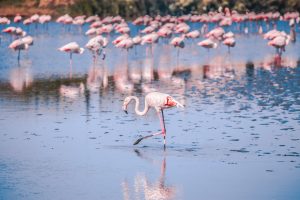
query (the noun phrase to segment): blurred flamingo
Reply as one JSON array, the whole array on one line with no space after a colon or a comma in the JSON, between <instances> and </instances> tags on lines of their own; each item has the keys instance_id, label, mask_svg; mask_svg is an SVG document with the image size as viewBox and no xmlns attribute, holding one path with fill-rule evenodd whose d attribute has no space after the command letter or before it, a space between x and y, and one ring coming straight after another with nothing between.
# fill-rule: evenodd
<instances>
[{"instance_id":1,"label":"blurred flamingo","mask_svg":"<svg viewBox=\"0 0 300 200\"><path fill-rule=\"evenodd\" d=\"M153 56L153 51L152 53L153 48L153 44L158 42L159 36L157 33L153 32L152 33L145 35L142 37L141 45L148 44L152 45L150 46L151 56Z\"/></svg>"},{"instance_id":2,"label":"blurred flamingo","mask_svg":"<svg viewBox=\"0 0 300 200\"><path fill-rule=\"evenodd\" d=\"M165 109L170 108L175 106L184 108L182 107L185 107L168 94L156 92L150 92L152 93L148 93L145 97L145 106L143 111L139 111L139 106L140 102L138 97L134 96L130 96L126 97L123 103L123 107L122 107L126 114L127 114L127 107L129 103L133 100L135 101L135 110L136 114L142 116L146 114L149 110L152 106L156 111L160 120L161 128L162 129L160 132L145 136L138 139L134 144L135 146L139 143L144 139L154 136L162 134L164 138L164 147L166 147L166 134L165 121L163 111Z\"/></svg>"},{"instance_id":3,"label":"blurred flamingo","mask_svg":"<svg viewBox=\"0 0 300 200\"><path fill-rule=\"evenodd\" d=\"M9 48L14 50L16 51L17 49L18 53L18 64L20 60L20 51L23 50L27 50L29 47L33 42L32 38L25 38L24 40L22 39L18 39L12 42L9 46Z\"/></svg>"},{"instance_id":4,"label":"blurred flamingo","mask_svg":"<svg viewBox=\"0 0 300 200\"><path fill-rule=\"evenodd\" d=\"M70 43L69 43L63 46L58 49L59 51L66 52L70 54L70 79L72 76L72 54L74 53L78 54L82 54L84 51L84 49L79 46L76 42L72 42Z\"/></svg>"},{"instance_id":5,"label":"blurred flamingo","mask_svg":"<svg viewBox=\"0 0 300 200\"><path fill-rule=\"evenodd\" d=\"M271 46L275 47L277 52L279 55L280 57L283 51L285 51L285 46L289 44L290 38L290 36L288 35L280 35L276 37L272 40L268 42L268 45Z\"/></svg>"},{"instance_id":6,"label":"blurred flamingo","mask_svg":"<svg viewBox=\"0 0 300 200\"><path fill-rule=\"evenodd\" d=\"M174 46L176 49L176 47L178 48L177 51L177 65L176 65L178 68L179 51L179 48L184 48L185 44L184 42L185 36L185 34L183 34L179 37L176 37L171 40L170 44Z\"/></svg>"},{"instance_id":7,"label":"blurred flamingo","mask_svg":"<svg viewBox=\"0 0 300 200\"><path fill-rule=\"evenodd\" d=\"M217 43L214 39L209 38L207 39L202 41L198 43L198 45L203 47L209 50L211 48L217 48L218 44Z\"/></svg>"},{"instance_id":8,"label":"blurred flamingo","mask_svg":"<svg viewBox=\"0 0 300 200\"><path fill-rule=\"evenodd\" d=\"M18 14L14 17L14 21L13 19L14 23L18 23L22 20L22 16Z\"/></svg>"},{"instance_id":9,"label":"blurred flamingo","mask_svg":"<svg viewBox=\"0 0 300 200\"><path fill-rule=\"evenodd\" d=\"M223 43L224 45L228 46L228 53L230 53L230 47L234 47L236 43L234 36L235 38L235 36L231 31L223 35L223 40L224 38Z\"/></svg>"},{"instance_id":10,"label":"blurred flamingo","mask_svg":"<svg viewBox=\"0 0 300 200\"><path fill-rule=\"evenodd\" d=\"M92 52L93 56L94 64L96 61L96 57L97 55L101 55L103 53L103 58L102 58L104 61L106 54L105 56L105 52L103 52L103 47L104 49L107 46L108 42L107 38L104 37L100 35L89 40L87 44L86 43L86 48L87 48Z\"/></svg>"}]
</instances>

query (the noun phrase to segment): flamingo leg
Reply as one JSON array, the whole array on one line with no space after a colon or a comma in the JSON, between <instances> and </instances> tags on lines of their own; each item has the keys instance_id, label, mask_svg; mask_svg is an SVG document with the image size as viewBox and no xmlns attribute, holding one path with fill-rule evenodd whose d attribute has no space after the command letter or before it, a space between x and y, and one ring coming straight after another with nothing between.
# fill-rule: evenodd
<instances>
[{"instance_id":1,"label":"flamingo leg","mask_svg":"<svg viewBox=\"0 0 300 200\"><path fill-rule=\"evenodd\" d=\"M162 130L161 133L163 135L164 139L164 147L166 147L166 132L165 123L163 111L161 108L161 116L159 112L158 111L158 115L159 117Z\"/></svg>"},{"instance_id":2,"label":"flamingo leg","mask_svg":"<svg viewBox=\"0 0 300 200\"><path fill-rule=\"evenodd\" d=\"M144 139L155 136L160 135L162 134L164 138L164 150L166 147L166 132L165 123L163 111L162 109L159 113L159 110L157 113L160 120L160 124L162 129L161 131L150 135L145 136L140 138L134 142L134 145L136 145L142 141Z\"/></svg>"},{"instance_id":3,"label":"flamingo leg","mask_svg":"<svg viewBox=\"0 0 300 200\"><path fill-rule=\"evenodd\" d=\"M21 50L19 48L18 53L18 65L20 61L20 52Z\"/></svg>"},{"instance_id":4,"label":"flamingo leg","mask_svg":"<svg viewBox=\"0 0 300 200\"><path fill-rule=\"evenodd\" d=\"M70 76L69 74L71 80L72 76L72 53L70 53Z\"/></svg>"},{"instance_id":5,"label":"flamingo leg","mask_svg":"<svg viewBox=\"0 0 300 200\"><path fill-rule=\"evenodd\" d=\"M137 145L139 143L144 139L158 135L163 134L161 130L160 132L159 132L149 135L142 137L137 140L136 139L136 143L135 141L133 145Z\"/></svg>"},{"instance_id":6,"label":"flamingo leg","mask_svg":"<svg viewBox=\"0 0 300 200\"><path fill-rule=\"evenodd\" d=\"M176 62L177 60L176 66L178 70L179 58L179 48L177 48L177 59Z\"/></svg>"}]
</instances>

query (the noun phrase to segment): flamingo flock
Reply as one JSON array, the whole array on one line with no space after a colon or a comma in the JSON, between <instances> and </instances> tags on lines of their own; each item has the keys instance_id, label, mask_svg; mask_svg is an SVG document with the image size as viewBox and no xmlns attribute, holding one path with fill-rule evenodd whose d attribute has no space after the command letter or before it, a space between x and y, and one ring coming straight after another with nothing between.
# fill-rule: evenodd
<instances>
[{"instance_id":1,"label":"flamingo flock","mask_svg":"<svg viewBox=\"0 0 300 200\"><path fill-rule=\"evenodd\" d=\"M120 36L111 42L115 47L128 50L139 45L148 45L150 49L150 54L153 55L153 45L160 40L170 40L169 44L177 48L177 60L179 56L179 48L184 48L186 45L186 40L192 39L193 43L195 42L200 46L207 49L217 48L221 44L228 47L228 53L236 44L235 35L233 31L248 34L249 31L264 34L263 37L268 40L267 44L276 48L277 55L281 55L290 41L293 42L296 40L296 26L300 21L299 12L288 12L282 15L278 12L259 13L249 12L245 14L238 13L237 11L225 8L224 11L210 12L206 14L196 15L184 15L176 17L168 15L164 16L159 15L152 17L147 15L139 17L132 21L132 24L137 27L138 31L137 35L132 35L133 27L120 16L109 16L102 18L96 15L90 16L81 15L73 18L68 13L57 18L55 22L61 24L69 30L74 26L82 26L89 23L89 28L84 34L89 37L94 37L86 44L86 48L92 52L94 61L96 56L102 54L104 59L106 54L102 50L108 45L110 36L114 32ZM37 24L48 24L53 18L49 15L41 15L35 14L26 18L16 13L16 16L11 20L6 17L0 17L0 25L4 26L9 25L12 21L17 25L21 24L23 19L23 25L28 26L33 23L37 28ZM26 31L16 25L3 28L2 32L10 35L19 39L27 35ZM290 34L277 30L277 21L288 21L290 26ZM203 24L199 30L194 30L192 25L195 23ZM269 30L266 33L262 28L262 22L264 22ZM208 24L213 24L213 28L208 32ZM24 45L24 48L17 48L21 50L27 49ZM98 43L96 48L92 43ZM205 39L197 41L201 37Z\"/></svg>"},{"instance_id":2,"label":"flamingo flock","mask_svg":"<svg viewBox=\"0 0 300 200\"><path fill-rule=\"evenodd\" d=\"M73 54L83 54L86 48L92 55L94 65L99 57L105 60L108 48L118 48L126 51L128 64L128 53L130 49L134 48L136 53L139 46L145 45L146 53L146 57L150 57L148 62L154 64L154 51L160 51L161 47L157 48L157 42L168 48L172 46L177 50L177 67L180 59L179 55L181 50L194 44L210 51L219 48L223 46L228 48L228 54L235 52L231 49L238 45L238 38L242 35L256 34L266 41L266 46L274 47L276 50L276 56L280 56L285 52L288 45L292 42L296 42L296 35L300 20L299 12L287 12L282 15L278 12L256 13L252 12L242 13L227 8L214 12L205 13L207 14L174 16L169 15L163 16L158 15L154 16L139 16L131 22L127 21L120 16L111 16L101 17L97 15L89 16L82 15L73 17L68 14L63 15L57 18L54 22L62 25L62 29L66 31L74 30L77 26L80 31L84 26L89 28L82 33L87 40L86 44L78 44L77 41L72 41L57 48L58 50L69 54L70 62L70 69L72 69L72 64ZM48 29L49 23L53 21L51 15L41 15L35 14L31 16L23 16L16 14L15 18L0 17L0 26L1 30L0 41L0 46L3 37L9 36L12 42L7 47L18 52L17 60L20 61L20 52L28 49L33 44L34 38L27 34L31 32L29 27L33 24L37 30L39 23ZM176 107L183 107L179 102L169 95L157 92L152 92L151 88L144 84L143 88L150 92L145 98L145 108L142 112L138 110L139 100L136 96L130 96L124 99L123 110L127 112L127 106L132 100L135 101L135 110L138 115L145 115L151 106L157 111L161 124L161 132L140 138L135 144L146 138L157 135L163 135L165 144L166 131L163 110L167 108ZM120 78L118 87L132 88L127 79ZM288 33L282 30L278 29L278 22L285 22L290 29ZM133 69L130 79L139 81L140 76L135 76ZM70 88L62 88L63 91L68 91ZM148 77L145 71L143 77ZM154 80L149 75L149 81ZM82 92L83 86L78 91ZM118 80L118 74L115 79Z\"/></svg>"}]
</instances>

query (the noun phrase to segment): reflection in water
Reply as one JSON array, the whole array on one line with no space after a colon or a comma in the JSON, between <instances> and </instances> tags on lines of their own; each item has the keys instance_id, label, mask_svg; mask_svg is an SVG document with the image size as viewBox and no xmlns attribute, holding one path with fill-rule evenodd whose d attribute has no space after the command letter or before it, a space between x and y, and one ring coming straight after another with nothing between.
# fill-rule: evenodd
<instances>
[{"instance_id":1,"label":"reflection in water","mask_svg":"<svg viewBox=\"0 0 300 200\"><path fill-rule=\"evenodd\" d=\"M86 83L87 85L87 89L91 92L99 92L99 90L101 87L105 89L106 88L108 87L108 70L104 63L102 69L100 66L94 65L90 68L88 74Z\"/></svg>"},{"instance_id":2,"label":"reflection in water","mask_svg":"<svg viewBox=\"0 0 300 200\"><path fill-rule=\"evenodd\" d=\"M138 199L153 200L165 200L174 199L176 195L176 188L167 184L166 183L166 158L165 154L164 157L160 165L160 175L157 181L151 182L146 174L138 173L134 178L134 183L131 189L129 182L125 180L120 184L122 185L123 197L124 200ZM137 156L150 162L153 164L156 164L156 161L151 159L144 155L138 150L136 148L135 152Z\"/></svg>"},{"instance_id":3,"label":"reflection in water","mask_svg":"<svg viewBox=\"0 0 300 200\"><path fill-rule=\"evenodd\" d=\"M18 92L22 92L25 89L29 87L30 87L33 82L33 78L32 75L31 70L29 67L23 66L22 67L18 67L14 68L11 70L10 79L10 84L14 91Z\"/></svg>"},{"instance_id":4,"label":"reflection in water","mask_svg":"<svg viewBox=\"0 0 300 200\"><path fill-rule=\"evenodd\" d=\"M79 87L75 86L73 86L61 85L59 91L61 95L66 97L73 98L79 97L80 95L84 93L84 84L82 83L81 82Z\"/></svg>"},{"instance_id":5,"label":"reflection in water","mask_svg":"<svg viewBox=\"0 0 300 200\"><path fill-rule=\"evenodd\" d=\"M33 79L31 68L23 66L12 69L10 75L10 85L14 91L21 92L26 88L30 90L40 91L57 90L61 95L73 98L84 93L85 87L90 92L99 94L101 87L107 91L111 90L122 94L145 93L156 91L166 91L171 94L175 95L176 98L184 99L187 91L196 89L201 90L208 86L206 81L215 80L219 80L219 86L225 82L236 80L237 81L241 80L246 76L253 75L255 70L263 69L269 71L279 68L296 68L299 61L292 57L284 56L279 58L271 55L266 56L263 60L256 60L244 62L236 60L232 60L228 55L222 56L218 55L213 57L212 61L207 64L192 64L176 66L166 66L155 69L151 60L141 61L137 61L124 65L120 62L111 74L108 69L105 63L98 65L92 65L87 73L87 76L72 78L74 79L60 78L42 79L35 81ZM5 88L5 83L1 82L0 87ZM162 63L169 58L161 59ZM158 65L161 66L160 62Z\"/></svg>"}]
</instances>

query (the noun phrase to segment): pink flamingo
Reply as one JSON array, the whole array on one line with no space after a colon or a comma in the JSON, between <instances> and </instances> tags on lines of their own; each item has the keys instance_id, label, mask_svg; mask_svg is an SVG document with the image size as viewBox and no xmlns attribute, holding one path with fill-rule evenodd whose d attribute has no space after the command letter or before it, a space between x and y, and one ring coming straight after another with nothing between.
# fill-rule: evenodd
<instances>
[{"instance_id":1,"label":"pink flamingo","mask_svg":"<svg viewBox=\"0 0 300 200\"><path fill-rule=\"evenodd\" d=\"M234 47L236 43L235 38L233 37L235 37L234 33L232 33L231 31L223 35L223 40L224 38L223 43L224 45L228 46L228 53L230 53L230 47Z\"/></svg>"},{"instance_id":2,"label":"pink flamingo","mask_svg":"<svg viewBox=\"0 0 300 200\"><path fill-rule=\"evenodd\" d=\"M285 51L285 46L289 44L290 38L290 36L288 35L281 35L274 38L274 39L268 42L268 45L271 46L275 47L277 52L278 52L279 56L281 56L282 52Z\"/></svg>"},{"instance_id":3,"label":"pink flamingo","mask_svg":"<svg viewBox=\"0 0 300 200\"><path fill-rule=\"evenodd\" d=\"M235 39L233 38L235 37L228 37L230 38L226 38L223 42L224 45L228 46L228 53L230 53L230 47L234 47L236 43Z\"/></svg>"},{"instance_id":4,"label":"pink flamingo","mask_svg":"<svg viewBox=\"0 0 300 200\"><path fill-rule=\"evenodd\" d=\"M91 39L90 39L86 45L86 48L90 50L91 51L93 55L93 60L95 64L96 60L96 56L98 55L101 55L103 51L103 55L102 59L104 60L106 55L102 48L105 48L107 46L108 42L107 38L104 37L100 35L99 35L95 37Z\"/></svg>"},{"instance_id":5,"label":"pink flamingo","mask_svg":"<svg viewBox=\"0 0 300 200\"><path fill-rule=\"evenodd\" d=\"M202 41L198 43L198 45L208 49L209 50L211 48L217 48L218 44L217 43L214 39L209 38L207 39Z\"/></svg>"},{"instance_id":6,"label":"pink flamingo","mask_svg":"<svg viewBox=\"0 0 300 200\"><path fill-rule=\"evenodd\" d=\"M164 116L163 111L165 109L175 107L175 106L184 108L182 107L185 107L168 94L156 92L150 92L152 93L148 93L145 97L145 106L143 111L139 111L139 106L140 102L138 97L134 96L130 96L126 97L123 103L123 107L122 107L126 114L128 114L127 109L128 104L133 100L135 101L135 110L136 114L141 116L145 115L149 110L152 106L156 111L160 120L161 128L162 129L160 132L145 136L138 139L134 144L135 146L139 143L144 139L154 136L162 134L164 138L164 149L166 146L166 132Z\"/></svg>"},{"instance_id":7,"label":"pink flamingo","mask_svg":"<svg viewBox=\"0 0 300 200\"><path fill-rule=\"evenodd\" d=\"M19 64L20 56L20 51L23 50L27 50L29 48L29 44L22 40L22 39L18 39L14 41L9 45L9 48L15 50L15 51L18 50L18 62Z\"/></svg>"},{"instance_id":8,"label":"pink flamingo","mask_svg":"<svg viewBox=\"0 0 300 200\"><path fill-rule=\"evenodd\" d=\"M176 37L171 40L170 44L174 46L175 48L178 47L177 52L177 68L178 66L179 52L179 48L184 48L185 44L184 42L185 36L185 34L183 34L179 37Z\"/></svg>"},{"instance_id":9,"label":"pink flamingo","mask_svg":"<svg viewBox=\"0 0 300 200\"><path fill-rule=\"evenodd\" d=\"M17 14L14 18L14 23L19 23L22 19L21 15Z\"/></svg>"},{"instance_id":10,"label":"pink flamingo","mask_svg":"<svg viewBox=\"0 0 300 200\"><path fill-rule=\"evenodd\" d=\"M149 34L155 31L156 28L153 26L147 26L149 27L145 27L141 32L141 33L148 34Z\"/></svg>"},{"instance_id":11,"label":"pink flamingo","mask_svg":"<svg viewBox=\"0 0 300 200\"><path fill-rule=\"evenodd\" d=\"M167 27L163 27L159 29L157 33L159 36L160 37L165 37L163 38L171 37L172 33L172 30Z\"/></svg>"},{"instance_id":12,"label":"pink flamingo","mask_svg":"<svg viewBox=\"0 0 300 200\"><path fill-rule=\"evenodd\" d=\"M6 25L10 24L10 20L8 18L4 17L1 18L0 16L0 25L3 25L1 24Z\"/></svg>"},{"instance_id":13,"label":"pink flamingo","mask_svg":"<svg viewBox=\"0 0 300 200\"><path fill-rule=\"evenodd\" d=\"M145 35L142 37L141 45L148 44L152 45L150 46L151 56L153 56L153 51L152 53L153 45L153 44L158 42L159 36L157 33L153 32L152 33Z\"/></svg>"},{"instance_id":14,"label":"pink flamingo","mask_svg":"<svg viewBox=\"0 0 300 200\"><path fill-rule=\"evenodd\" d=\"M138 45L141 43L142 39L138 34L137 36L133 37L132 40L134 44L135 52L135 54L137 54L136 47Z\"/></svg>"},{"instance_id":15,"label":"pink flamingo","mask_svg":"<svg viewBox=\"0 0 300 200\"><path fill-rule=\"evenodd\" d=\"M125 35L121 35L116 38L112 43L115 45L116 45L123 40L129 38L129 35L127 34L123 34Z\"/></svg>"},{"instance_id":16,"label":"pink flamingo","mask_svg":"<svg viewBox=\"0 0 300 200\"><path fill-rule=\"evenodd\" d=\"M70 75L70 79L72 76L72 54L74 53L78 54L82 54L84 51L84 49L79 46L76 42L72 42L70 43L69 43L59 48L58 50L64 52L70 53L70 70L71 68Z\"/></svg>"},{"instance_id":17,"label":"pink flamingo","mask_svg":"<svg viewBox=\"0 0 300 200\"><path fill-rule=\"evenodd\" d=\"M200 37L200 32L197 30L193 30L195 31L192 31L186 34L186 37L189 38L195 39Z\"/></svg>"},{"instance_id":18,"label":"pink flamingo","mask_svg":"<svg viewBox=\"0 0 300 200\"><path fill-rule=\"evenodd\" d=\"M224 29L220 27L219 27L217 28L216 28L212 30L208 33L206 35L207 38L213 37L218 40L221 40L223 36L225 33Z\"/></svg>"}]
</instances>

